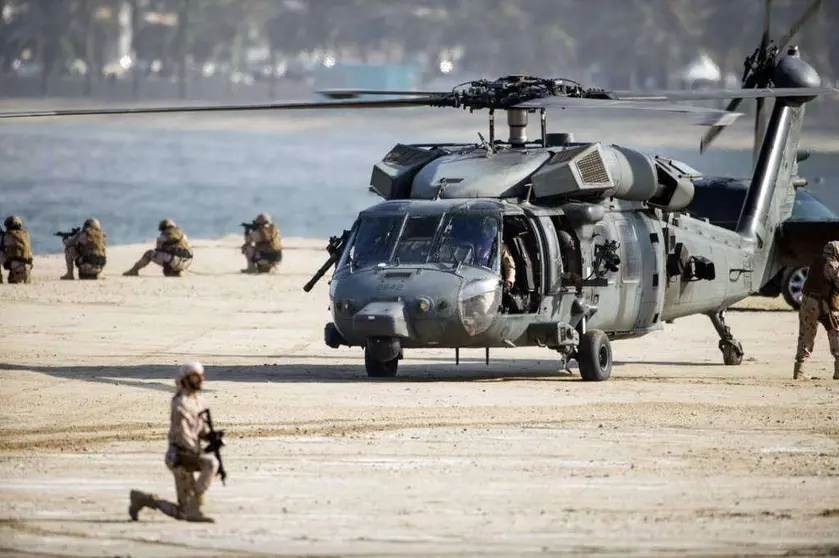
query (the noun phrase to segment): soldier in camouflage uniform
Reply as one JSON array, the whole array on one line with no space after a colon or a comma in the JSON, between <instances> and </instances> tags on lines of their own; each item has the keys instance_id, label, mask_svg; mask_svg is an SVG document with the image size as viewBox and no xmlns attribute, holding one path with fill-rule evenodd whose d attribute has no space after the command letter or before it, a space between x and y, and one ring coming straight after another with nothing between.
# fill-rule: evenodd
<instances>
[{"instance_id":1,"label":"soldier in camouflage uniform","mask_svg":"<svg viewBox=\"0 0 839 558\"><path fill-rule=\"evenodd\" d=\"M13 215L6 218L4 222L5 232L0 237L0 266L8 271L8 283L31 283L31 270L33 263L30 236L24 225L22 218ZM0 283L2 283L2 272L0 272Z\"/></svg>"},{"instance_id":2,"label":"soldier in camouflage uniform","mask_svg":"<svg viewBox=\"0 0 839 558\"><path fill-rule=\"evenodd\" d=\"M169 445L165 457L165 464L174 476L178 504L161 499L154 494L131 490L129 512L131 519L136 521L142 508L156 509L173 518L194 522L215 522L212 518L205 516L201 509L204 504L204 496L219 469L219 464L213 455L204 453L200 442L207 439L210 433L209 427L201 413L205 408L199 393L204 381L204 367L199 363L192 363L182 366L175 382L178 389L171 402L170 425L168 436ZM197 481L194 473L199 473Z\"/></svg>"},{"instance_id":3,"label":"soldier in camouflage uniform","mask_svg":"<svg viewBox=\"0 0 839 558\"><path fill-rule=\"evenodd\" d=\"M106 235L102 230L99 221L93 218L89 218L84 221L81 231L63 240L65 248L65 260L67 273L59 279L66 280L74 280L74 264L79 270L79 279L98 279L103 271L106 261Z\"/></svg>"},{"instance_id":4,"label":"soldier in camouflage uniform","mask_svg":"<svg viewBox=\"0 0 839 558\"><path fill-rule=\"evenodd\" d=\"M802 302L799 312L800 327L793 375L793 379L809 379L812 377L805 371L805 365L812 353L819 322L826 328L831 353L834 358L834 372L833 379L839 379L839 241L833 241L825 244L821 256L816 259L810 267L808 277L804 285Z\"/></svg>"},{"instance_id":5,"label":"soldier in camouflage uniform","mask_svg":"<svg viewBox=\"0 0 839 558\"><path fill-rule=\"evenodd\" d=\"M139 271L152 262L162 266L164 275L169 276L180 276L181 272L189 268L192 262L193 253L185 233L170 219L165 219L159 223L158 229L161 233L157 240L156 249L147 251L134 265L131 269L122 274L126 276L139 276Z\"/></svg>"},{"instance_id":6,"label":"soldier in camouflage uniform","mask_svg":"<svg viewBox=\"0 0 839 558\"><path fill-rule=\"evenodd\" d=\"M282 244L278 227L272 223L270 215L261 212L254 221L255 228L246 235L245 243L240 247L247 260L247 268L242 270L242 273L266 273L275 271L282 259Z\"/></svg>"}]
</instances>

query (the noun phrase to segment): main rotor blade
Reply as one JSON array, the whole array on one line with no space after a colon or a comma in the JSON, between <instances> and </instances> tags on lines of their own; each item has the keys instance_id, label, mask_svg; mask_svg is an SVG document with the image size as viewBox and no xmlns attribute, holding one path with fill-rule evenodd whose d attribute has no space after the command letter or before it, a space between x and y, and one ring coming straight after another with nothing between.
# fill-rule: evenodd
<instances>
[{"instance_id":1,"label":"main rotor blade","mask_svg":"<svg viewBox=\"0 0 839 558\"><path fill-rule=\"evenodd\" d=\"M822 0L814 0L801 17L795 22L793 24L787 33L778 43L779 52L783 53L788 43L798 32L809 19L819 10Z\"/></svg>"},{"instance_id":2,"label":"main rotor blade","mask_svg":"<svg viewBox=\"0 0 839 558\"><path fill-rule=\"evenodd\" d=\"M150 114L192 112L222 112L245 111L344 109L400 108L430 106L440 106L443 99L439 98L428 97L424 98L337 102L333 103L311 102L287 103L272 103L248 105L188 106L172 107L130 107L107 109L67 109L0 112L0 119L36 117L107 115Z\"/></svg>"},{"instance_id":3,"label":"main rotor blade","mask_svg":"<svg viewBox=\"0 0 839 558\"><path fill-rule=\"evenodd\" d=\"M384 90L358 89L329 89L316 91L317 93L331 99L354 99L363 95L384 96L390 95L397 96L445 96L451 94L451 91L442 92L438 91L418 91L396 90L392 91Z\"/></svg>"},{"instance_id":4,"label":"main rotor blade","mask_svg":"<svg viewBox=\"0 0 839 558\"><path fill-rule=\"evenodd\" d=\"M683 105L671 103L633 101L610 99L602 99L571 97L548 97L527 101L507 107L515 109L522 108L552 108L566 110L613 109L636 110L650 110L655 111L698 115L700 119L697 123L703 125L720 125L724 126L731 123L742 114L692 105Z\"/></svg>"},{"instance_id":5,"label":"main rotor blade","mask_svg":"<svg viewBox=\"0 0 839 558\"><path fill-rule=\"evenodd\" d=\"M630 91L611 91L620 100L647 101L653 102L658 101L679 101L725 99L762 98L768 98L832 95L839 95L839 89L828 87L815 87L811 88L755 88L733 89L715 89L703 91L678 90Z\"/></svg>"}]
</instances>

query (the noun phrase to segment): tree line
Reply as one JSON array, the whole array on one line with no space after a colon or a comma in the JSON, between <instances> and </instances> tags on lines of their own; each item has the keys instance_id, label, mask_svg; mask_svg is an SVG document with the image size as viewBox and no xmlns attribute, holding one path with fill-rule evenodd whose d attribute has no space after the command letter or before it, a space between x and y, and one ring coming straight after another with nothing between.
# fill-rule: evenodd
<instances>
[{"instance_id":1,"label":"tree line","mask_svg":"<svg viewBox=\"0 0 839 558\"><path fill-rule=\"evenodd\" d=\"M84 61L89 79L100 79L109 60L106 46L118 37L121 17L130 16L131 48L136 60L158 60L184 82L188 65L212 62L242 68L249 48L264 47L271 68L280 60L294 59L302 53L333 52L339 60L350 57L361 60L379 58L394 62L421 60L426 62L431 77L437 72L440 58L455 57L455 71L470 78L515 73L575 77L578 70L596 68L609 78L609 87L637 88L652 80L660 86L672 86L672 75L704 51L726 72L742 73L743 59L760 44L765 0L423 0L115 0L0 0L0 69L9 73L24 52L37 61L44 75L62 72L72 60ZM839 0L823 0L820 10L793 41L801 47L803 56L831 83L839 78ZM811 0L773 0L770 38L777 40L806 9Z\"/></svg>"}]
</instances>

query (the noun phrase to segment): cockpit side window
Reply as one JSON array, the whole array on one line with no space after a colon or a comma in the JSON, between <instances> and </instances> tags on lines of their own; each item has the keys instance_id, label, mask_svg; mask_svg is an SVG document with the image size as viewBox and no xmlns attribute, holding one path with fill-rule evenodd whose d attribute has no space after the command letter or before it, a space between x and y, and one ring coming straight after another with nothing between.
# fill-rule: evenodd
<instances>
[{"instance_id":1,"label":"cockpit side window","mask_svg":"<svg viewBox=\"0 0 839 558\"><path fill-rule=\"evenodd\" d=\"M454 213L447 216L433 254L431 260L435 262L471 265L493 269L497 271L499 264L498 252L499 248L499 241L500 219L490 215L462 214Z\"/></svg>"}]
</instances>

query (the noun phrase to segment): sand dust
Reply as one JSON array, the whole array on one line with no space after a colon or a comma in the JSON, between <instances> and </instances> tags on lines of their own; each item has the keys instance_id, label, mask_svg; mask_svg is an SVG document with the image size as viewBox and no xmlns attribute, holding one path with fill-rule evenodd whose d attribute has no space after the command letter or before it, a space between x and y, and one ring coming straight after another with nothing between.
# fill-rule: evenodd
<instances>
[{"instance_id":1,"label":"sand dust","mask_svg":"<svg viewBox=\"0 0 839 558\"><path fill-rule=\"evenodd\" d=\"M279 276L243 276L237 237L197 242L193 271L181 279L165 278L153 264L138 279L120 276L148 245L111 248L106 280L96 282L59 282L64 260L57 256L37 258L33 285L0 285L0 555L24 553L67 556L450 555L504 555L579 553L601 556L696 555L827 555L839 552L839 411L826 339L820 332L813 364L818 380L799 384L790 380L798 317L778 299L751 299L727 319L748 353L742 367L723 367L714 331L707 317L686 318L640 340L616 342L613 378L603 383L584 383L559 371L552 353L535 349L494 350L486 367L482 351L463 351L457 368L450 350L409 351L396 380L367 380L360 349L329 349L322 342L322 327L329 319L325 279L308 295L300 288L325 258L324 242L290 239ZM126 510L130 488L149 490L171 499L175 488L163 462L168 406L176 365L192 358L202 360L209 371L206 398L219 428L227 430L227 486L213 485L206 508L216 525L179 523L153 511L143 511L139 522L129 522Z\"/></svg>"}]
</instances>

